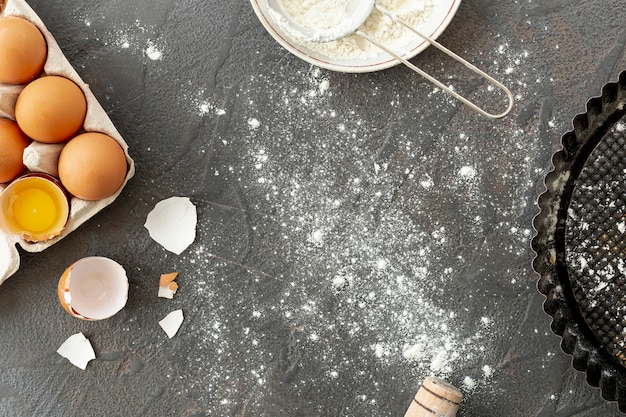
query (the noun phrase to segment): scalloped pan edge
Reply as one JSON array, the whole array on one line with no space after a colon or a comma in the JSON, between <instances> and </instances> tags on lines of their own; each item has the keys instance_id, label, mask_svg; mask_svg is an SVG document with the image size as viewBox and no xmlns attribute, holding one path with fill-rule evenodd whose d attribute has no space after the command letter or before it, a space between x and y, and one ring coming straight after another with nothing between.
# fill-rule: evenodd
<instances>
[{"instance_id":1,"label":"scalloped pan edge","mask_svg":"<svg viewBox=\"0 0 626 417\"><path fill-rule=\"evenodd\" d=\"M540 276L537 285L538 290L546 297L543 304L544 311L552 317L551 330L561 337L561 349L572 357L572 366L579 371L585 372L588 385L600 388L602 398L608 401L616 401L620 411L626 413L626 369L610 354L603 348L585 322L576 302L569 282L565 256L565 231L568 210L576 180L584 166L588 157L610 127L626 114L626 70L619 75L618 81L604 84L600 96L591 98L587 103L585 113L577 115L573 120L573 129L562 136L561 141L562 148L552 156L552 170L545 176L545 190L538 198L539 213L532 219L536 234L531 243L532 248L536 255L532 267Z\"/></svg>"}]
</instances>

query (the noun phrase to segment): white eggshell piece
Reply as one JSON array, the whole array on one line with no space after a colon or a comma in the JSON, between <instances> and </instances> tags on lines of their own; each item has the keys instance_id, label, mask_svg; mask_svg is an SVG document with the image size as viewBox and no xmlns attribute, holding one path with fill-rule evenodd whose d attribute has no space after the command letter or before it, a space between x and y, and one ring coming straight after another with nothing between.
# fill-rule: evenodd
<instances>
[{"instance_id":1,"label":"white eggshell piece","mask_svg":"<svg viewBox=\"0 0 626 417\"><path fill-rule=\"evenodd\" d=\"M159 286L158 295L158 297L163 298L169 299L173 299L174 294L176 293L177 289L173 290L170 289L168 284L168 286Z\"/></svg>"},{"instance_id":2,"label":"white eggshell piece","mask_svg":"<svg viewBox=\"0 0 626 417\"><path fill-rule=\"evenodd\" d=\"M164 318L158 323L170 338L174 337L178 331L182 324L184 319L183 311L179 309L174 311L170 313Z\"/></svg>"},{"instance_id":3,"label":"white eggshell piece","mask_svg":"<svg viewBox=\"0 0 626 417\"><path fill-rule=\"evenodd\" d=\"M197 220L197 214L195 205L186 197L171 197L156 204L154 208L148 215L144 226L148 231L152 239L169 251L179 255L195 240Z\"/></svg>"},{"instance_id":4,"label":"white eggshell piece","mask_svg":"<svg viewBox=\"0 0 626 417\"><path fill-rule=\"evenodd\" d=\"M81 333L77 333L70 337L58 348L57 353L69 360L74 365L84 370L85 370L88 363L92 360L96 358L95 353L91 344L87 338Z\"/></svg>"},{"instance_id":5,"label":"white eggshell piece","mask_svg":"<svg viewBox=\"0 0 626 417\"><path fill-rule=\"evenodd\" d=\"M92 320L99 320L109 318L121 310L127 304L129 285L126 272L122 266L109 258L101 257L87 257L78 261L71 267L67 280L68 291L64 292L65 301L80 317Z\"/></svg>"}]
</instances>

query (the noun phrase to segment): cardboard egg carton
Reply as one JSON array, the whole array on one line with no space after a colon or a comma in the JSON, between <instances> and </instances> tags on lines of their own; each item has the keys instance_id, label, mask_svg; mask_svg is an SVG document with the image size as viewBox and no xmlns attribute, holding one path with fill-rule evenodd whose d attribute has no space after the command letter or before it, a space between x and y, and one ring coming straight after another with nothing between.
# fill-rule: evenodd
<instances>
[{"instance_id":1,"label":"cardboard egg carton","mask_svg":"<svg viewBox=\"0 0 626 417\"><path fill-rule=\"evenodd\" d=\"M66 58L53 36L47 29L42 21L24 0L0 0L0 16L17 16L30 21L38 27L46 39L48 50L47 58L42 75L60 75L72 80L82 89L87 101L87 113L83 127L85 131L101 132L110 136L119 142L123 149L127 159L128 169L124 182L114 195L98 201L86 201L72 196L70 203L70 215L65 228L59 236L46 241L34 243L15 236L8 236L0 231L0 284L19 269L20 259L17 245L29 252L39 252L55 244L116 199L128 181L135 173L134 162L128 152L128 146L88 86L81 78ZM45 172L56 176L58 157L64 144L51 145L33 142L24 153L24 162L28 170L34 172ZM15 105L18 95L26 85L6 85L0 83L0 117L15 120ZM5 187L9 184L0 184L0 193Z\"/></svg>"}]
</instances>

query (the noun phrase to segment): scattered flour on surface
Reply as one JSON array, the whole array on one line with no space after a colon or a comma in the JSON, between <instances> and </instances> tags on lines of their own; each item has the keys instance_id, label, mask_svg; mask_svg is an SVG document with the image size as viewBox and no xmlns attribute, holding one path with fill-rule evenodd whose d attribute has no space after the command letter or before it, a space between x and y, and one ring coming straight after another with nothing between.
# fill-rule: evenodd
<instances>
[{"instance_id":1,"label":"scattered flour on surface","mask_svg":"<svg viewBox=\"0 0 626 417\"><path fill-rule=\"evenodd\" d=\"M141 21L137 19L131 23L122 25L121 23L107 27L105 31L93 23L93 21L85 17L77 16L77 19L81 19L87 28L93 31L93 35L94 39L101 41L104 46L120 48L118 50L147 55L147 49L151 47L149 43L146 47L146 39L145 35L153 31L152 27L144 25Z\"/></svg>"},{"instance_id":2,"label":"scattered flour on surface","mask_svg":"<svg viewBox=\"0 0 626 417\"><path fill-rule=\"evenodd\" d=\"M467 179L472 179L476 177L477 173L476 169L470 166L464 166L459 170L459 174L462 178Z\"/></svg>"},{"instance_id":3,"label":"scattered flour on surface","mask_svg":"<svg viewBox=\"0 0 626 417\"><path fill-rule=\"evenodd\" d=\"M470 391L476 388L476 381L472 378L468 376L466 376L463 380L463 387L465 390Z\"/></svg>"},{"instance_id":4,"label":"scattered flour on surface","mask_svg":"<svg viewBox=\"0 0 626 417\"><path fill-rule=\"evenodd\" d=\"M199 114L202 115L208 114L211 110L211 107L209 103L200 103L198 106Z\"/></svg>"},{"instance_id":5,"label":"scattered flour on surface","mask_svg":"<svg viewBox=\"0 0 626 417\"><path fill-rule=\"evenodd\" d=\"M149 41L147 46L145 50L145 53L148 58L154 61L161 60L163 57L163 52L152 42L154 41Z\"/></svg>"},{"instance_id":6,"label":"scattered flour on surface","mask_svg":"<svg viewBox=\"0 0 626 417\"><path fill-rule=\"evenodd\" d=\"M301 84L297 90L287 84L278 89L273 85L276 102L283 103L284 118L290 121L274 123L271 132L257 129L261 124L256 117L244 116L243 123L255 133L246 138L244 149L250 149L249 159L265 195L265 199L272 207L272 222L282 223L282 234L274 237L285 242L283 257L302 260L302 267L290 272L297 276L282 295L279 309L283 318L310 335L307 340L316 345L309 349L324 349L324 366L327 375L350 372L374 358L386 366L405 361L417 376L435 375L444 378L475 368L466 381L456 380L469 391L484 383L494 373L490 365L475 365L484 361L493 332L498 330L494 319L487 315L477 316L470 335L463 331L465 318L454 311L442 307L435 301L439 279L434 276L455 274L455 268L436 269L438 254L450 246L450 233L444 226L433 224L426 230L415 225L401 212L383 203L392 195L387 183L394 175L386 161L375 162L369 176L346 178L345 185L333 185L332 180L337 174L328 161L335 159L346 161L368 160L367 148L358 146L368 127L353 111L328 107L332 89L323 71L313 67L310 72L300 75ZM282 165L294 135L313 128L316 117L340 125L334 149L326 141L308 140L301 143L296 157L302 157L314 149L315 158L285 170ZM415 183L428 192L439 192L450 187L468 187L468 204L476 204L474 182L482 181L475 166L461 165L445 180L425 171L414 177ZM340 330L344 333L343 340L367 346L364 356L346 358L332 344ZM375 208L379 203L388 208L379 213L375 224L364 206L347 215L348 205L361 194ZM523 248L528 239L525 229L504 221L499 227L503 233L513 233ZM337 308L331 316L321 307L326 303L318 283L325 280L329 292L337 295L333 302ZM259 163L259 146L264 150L265 160ZM462 154L470 150L459 146L457 153ZM264 317L272 312L266 309L258 312ZM471 137L463 135L460 141L470 141ZM406 178L414 178L407 167ZM398 245L406 249L397 254ZM262 78L255 76L254 82L261 82ZM475 220L480 227L483 219Z\"/></svg>"},{"instance_id":7,"label":"scattered flour on surface","mask_svg":"<svg viewBox=\"0 0 626 417\"><path fill-rule=\"evenodd\" d=\"M433 187L434 183L433 179L427 174L426 173L421 181L420 179L420 184L423 188L428 189L432 187Z\"/></svg>"},{"instance_id":8,"label":"scattered flour on surface","mask_svg":"<svg viewBox=\"0 0 626 417\"><path fill-rule=\"evenodd\" d=\"M317 247L322 247L324 243L324 232L321 230L316 230L312 232L308 241Z\"/></svg>"},{"instance_id":9,"label":"scattered flour on surface","mask_svg":"<svg viewBox=\"0 0 626 417\"><path fill-rule=\"evenodd\" d=\"M462 259L444 269L437 267L447 252L454 253L453 231L433 222L432 227L416 227L413 218L394 207L388 190L393 188L394 171L383 162L376 162L372 171L371 155L360 139L377 131L352 108L345 109L331 102L333 77L316 67L304 72L277 77L267 74L255 76L239 91L266 89L280 104L285 115L272 120L274 132L266 138L255 110L246 115L227 109L242 137L215 138L226 146L236 141L243 154L241 163L219 170L245 185L243 193L255 204L265 199L267 206L250 207L257 215L269 206L273 211L269 219L260 218L251 230L251 235L266 222L283 222L283 234L254 236L258 239L283 239L286 252L272 255L277 261L284 258L296 264L291 276L273 277L287 283L273 305L260 303L248 294L228 294L243 300L235 319L219 297L220 285L229 285L213 264L206 266L207 251L199 250L194 260L203 279L192 284L195 291L206 296L207 306L197 311L194 332L202 342L189 360L198 362L199 376L185 387L191 391L218 393L224 397L216 408L234 403L241 393L231 381L241 381L243 375L252 377L249 382L265 388L271 371L266 364L276 362L276 347L264 341L267 323L288 323L307 335L305 349L324 355L320 363L326 375L334 379L347 375L361 378L374 361L383 371L402 365L416 378L431 374L443 377L455 376L464 390L471 391L495 374L493 368L483 362L495 336L497 320L478 314L475 323L467 323L462 314L441 306L438 286L461 272L471 260ZM484 165L464 166L445 177L425 160L410 154L420 147L403 133L392 139L399 149L406 148L420 170L413 173L413 166L406 166L405 178L418 184L411 203L422 204L420 193L441 197L444 204L454 204L447 197L462 189L465 197L460 201L466 236L475 230L482 240L485 222L489 222L490 233L510 234L511 246L503 249L522 257L531 231L510 223L528 196L512 194L512 207L497 207L491 220L472 215L472 207L482 202L484 197L474 185L484 180L477 172L487 172ZM511 141L501 164L508 164L517 177L500 179L512 193L524 189L525 176L535 162L528 159L527 133L504 125L502 137ZM528 86L541 82L520 69L529 54L502 43L496 65L505 78L514 74L518 102L529 93ZM131 33L135 30L116 29L110 37L110 44L124 50L130 48L152 60L163 59L162 49ZM181 100L198 116L226 115L226 105L190 83L191 92ZM368 162L362 178L354 178L349 188L333 189L341 184L341 172L328 170L340 159L356 166L360 160ZM300 167L284 168L291 159L280 152L292 148L295 135L316 138L314 146L298 148L293 156L316 154L312 161L302 158ZM445 139L459 141L450 154L469 162L477 139L455 132ZM336 127L337 137L319 141L310 125L321 120ZM329 54L363 53L352 44L343 49L335 46L321 50ZM414 10L417 23L430 14L431 1L412 1L414 5L424 4L424 10ZM355 343L363 345L362 352L347 358L339 347ZM348 216L344 207L362 198L372 202L355 208L357 214ZM502 271L511 278L501 282L518 290L517 270ZM328 382L313 380L295 383L323 388ZM435 90L437 102L456 103ZM388 32L380 36L401 39L405 35ZM244 352L246 360L233 360L234 352ZM330 301L338 307L330 315L325 307ZM469 335L462 331L468 325L479 330ZM399 0L383 0L391 10ZM240 327L241 317L248 317L250 322ZM401 254L395 252L399 244L407 251ZM375 399L376 393L370 385L368 394ZM247 181L246 175L258 176L256 181ZM268 147L263 159L258 149ZM552 119L547 127L558 128ZM251 283L264 279L254 276ZM261 120L271 120L261 113Z\"/></svg>"},{"instance_id":10,"label":"scattered flour on surface","mask_svg":"<svg viewBox=\"0 0 626 417\"><path fill-rule=\"evenodd\" d=\"M202 271L208 249L199 253L197 262L207 283L195 289L207 293L207 303L198 314L196 331L202 342L198 348L216 359L211 364L200 364L207 384L195 383L190 389L217 391L237 402L238 388L221 388L252 373L258 389L264 389L272 376L267 364L277 362L276 346L267 340L267 323L289 326L295 335L301 334L309 368L299 370L302 380L294 381L294 392L325 392L332 401L333 391L350 390L349 381L355 380L369 402L366 409L376 411L376 396L385 397L382 374L405 368L413 381L431 375L450 380L469 393L487 385L496 372L493 344L503 333L498 320L490 316L491 310L465 312L485 294L454 294L462 301L451 307L442 298L442 290L471 267L473 249L458 249L460 240L466 247L480 247L482 259L489 259L496 249L484 246L486 233L503 235L509 245L497 249L521 262L528 256L528 242L533 233L518 221L529 197L521 191L533 186L536 172L524 138L529 135L512 122L501 129L507 152L497 164L516 174L493 179L487 173L493 158L478 156L476 133L469 126L463 131L444 132L436 144L436 152L448 152L460 165L438 166L431 164L422 132L398 133L390 139L395 153L393 157L372 155L379 144L371 138L385 130L361 115L359 106L348 106L332 93L334 78L318 68L311 67L282 74L255 74L237 91L243 106L229 111L232 135L212 139L229 147L237 140L238 159L219 171L240 186L256 218L246 225L257 242L253 249L285 266L286 274L268 278L253 270L250 286L274 279L276 287L269 301L255 298L254 289L228 295L242 300L235 319L219 297L225 294L220 287L230 285L213 263ZM199 115L217 114L216 101L199 88L188 102ZM519 270L512 267L496 278L514 294L527 288ZM515 68L525 57L506 46L501 57L503 68ZM438 204L457 205L460 222L438 219ZM261 108L245 98L266 90L277 109ZM257 247L267 238L283 242L280 252L265 253ZM485 200L486 193L509 189L507 198ZM518 71L520 83L516 91L526 95L528 76ZM223 324L217 329L199 324L214 320L217 315ZM233 352L245 352L246 362L242 365L233 359ZM392 106L403 105L399 94Z\"/></svg>"},{"instance_id":11,"label":"scattered flour on surface","mask_svg":"<svg viewBox=\"0 0 626 417\"><path fill-rule=\"evenodd\" d=\"M258 129L261 125L261 124L259 120L255 118L250 118L247 123L250 129L254 130Z\"/></svg>"}]
</instances>

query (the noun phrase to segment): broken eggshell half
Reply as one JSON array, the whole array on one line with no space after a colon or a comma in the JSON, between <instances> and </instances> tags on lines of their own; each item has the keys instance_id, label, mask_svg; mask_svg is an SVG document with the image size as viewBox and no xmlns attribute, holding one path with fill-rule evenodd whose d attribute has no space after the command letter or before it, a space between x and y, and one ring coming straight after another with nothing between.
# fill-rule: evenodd
<instances>
[{"instance_id":1,"label":"broken eggshell half","mask_svg":"<svg viewBox=\"0 0 626 417\"><path fill-rule=\"evenodd\" d=\"M197 215L197 211L195 206L188 197L181 197L175 196L158 202L153 209L148 214L144 226L148 231L151 238L167 250L179 255L193 243L196 237Z\"/></svg>"},{"instance_id":2,"label":"broken eggshell half","mask_svg":"<svg viewBox=\"0 0 626 417\"><path fill-rule=\"evenodd\" d=\"M93 256L80 259L68 267L61 276L58 286L58 296L61 304L66 311L74 317L86 320L100 320L108 318L120 311L127 303L129 284L125 269L117 262L109 258Z\"/></svg>"}]
</instances>

